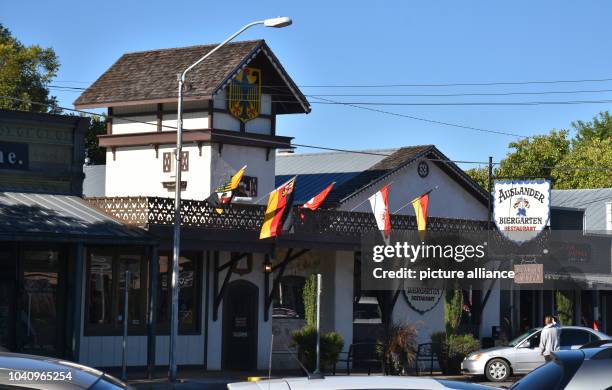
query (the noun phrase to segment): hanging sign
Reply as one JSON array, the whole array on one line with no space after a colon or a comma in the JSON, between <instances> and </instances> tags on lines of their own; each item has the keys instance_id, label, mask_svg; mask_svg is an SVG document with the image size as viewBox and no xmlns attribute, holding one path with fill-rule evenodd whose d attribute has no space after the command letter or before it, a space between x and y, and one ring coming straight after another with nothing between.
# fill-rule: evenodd
<instances>
[{"instance_id":1,"label":"hanging sign","mask_svg":"<svg viewBox=\"0 0 612 390\"><path fill-rule=\"evenodd\" d=\"M550 214L550 201L551 185L549 180L532 181L496 181L494 185L494 214L495 224L503 235L513 241L520 243L532 240L548 225Z\"/></svg>"},{"instance_id":2,"label":"hanging sign","mask_svg":"<svg viewBox=\"0 0 612 390\"><path fill-rule=\"evenodd\" d=\"M403 290L403 294L407 303L413 310L422 315L436 307L442 297L443 291L442 289L431 288L409 287L406 286Z\"/></svg>"}]
</instances>

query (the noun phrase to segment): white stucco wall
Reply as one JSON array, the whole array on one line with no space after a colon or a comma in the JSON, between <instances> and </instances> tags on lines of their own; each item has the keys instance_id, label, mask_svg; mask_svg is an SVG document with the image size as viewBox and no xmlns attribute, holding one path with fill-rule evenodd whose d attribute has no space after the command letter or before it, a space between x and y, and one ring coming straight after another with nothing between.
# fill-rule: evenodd
<instances>
[{"instance_id":1,"label":"white stucco wall","mask_svg":"<svg viewBox=\"0 0 612 390\"><path fill-rule=\"evenodd\" d=\"M479 220L487 220L487 207L476 199L459 184L436 166L433 162L428 161L429 169L429 175L422 179L417 172L418 160L349 200L341 206L341 210L349 210L365 200L386 184L392 182L389 193L389 208L392 213L424 192L433 189L436 185L440 187L430 194L429 207L429 217L461 218ZM366 201L353 211L371 212L370 204ZM399 211L399 214L414 215L414 210L410 205Z\"/></svg>"},{"instance_id":2,"label":"white stucco wall","mask_svg":"<svg viewBox=\"0 0 612 390\"><path fill-rule=\"evenodd\" d=\"M151 146L133 147L124 147L116 148L115 159L111 150L107 151L106 178L105 193L107 197L120 196L148 196L173 197L174 190L169 190L163 187L162 182L174 182L174 175L163 171L163 154L168 152L173 153L174 145L161 145L159 149L158 157L156 157L155 150ZM211 145L202 145L202 156L200 156L197 145L190 144L183 146L183 151L189 152L189 171L182 173L182 181L187 181L187 187L183 194L184 199L205 199L210 193L211 185L210 181L211 151Z\"/></svg>"}]
</instances>

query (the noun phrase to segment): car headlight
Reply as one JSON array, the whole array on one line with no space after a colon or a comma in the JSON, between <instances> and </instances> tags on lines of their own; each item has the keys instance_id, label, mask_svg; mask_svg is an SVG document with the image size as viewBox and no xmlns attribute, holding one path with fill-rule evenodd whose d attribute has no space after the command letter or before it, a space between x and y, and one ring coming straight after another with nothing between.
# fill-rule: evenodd
<instances>
[{"instance_id":1,"label":"car headlight","mask_svg":"<svg viewBox=\"0 0 612 390\"><path fill-rule=\"evenodd\" d=\"M476 361L480 359L483 355L479 353L475 354L473 354L468 356L466 359L467 360L471 360Z\"/></svg>"}]
</instances>

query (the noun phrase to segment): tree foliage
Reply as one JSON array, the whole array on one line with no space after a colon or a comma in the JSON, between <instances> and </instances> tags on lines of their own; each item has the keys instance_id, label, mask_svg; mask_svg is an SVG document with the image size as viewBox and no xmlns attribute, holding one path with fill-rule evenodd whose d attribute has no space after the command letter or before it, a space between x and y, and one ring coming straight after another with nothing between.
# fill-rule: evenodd
<instances>
[{"instance_id":1,"label":"tree foliage","mask_svg":"<svg viewBox=\"0 0 612 390\"><path fill-rule=\"evenodd\" d=\"M43 48L38 45L25 46L11 34L12 33L0 23L0 96L7 96L25 100L24 102L0 98L0 108L17 110L58 113L56 97L50 95L48 87L50 82L56 75L60 65L57 56L52 48ZM38 105L32 104L26 101L32 101L44 103L46 105Z\"/></svg>"},{"instance_id":2,"label":"tree foliage","mask_svg":"<svg viewBox=\"0 0 612 390\"><path fill-rule=\"evenodd\" d=\"M92 116L89 128L85 135L85 149L91 165L101 165L106 163L106 155L105 148L100 147L98 141L97 135L105 134L106 130L106 122L99 117Z\"/></svg>"},{"instance_id":3,"label":"tree foliage","mask_svg":"<svg viewBox=\"0 0 612 390\"><path fill-rule=\"evenodd\" d=\"M509 143L510 151L507 155L494 170L494 176L531 177L551 177L555 189L576 189L612 187L612 120L612 116L606 111L601 112L590 121L576 121L571 124L575 130L575 135L572 139L567 130L552 130L549 134L536 136ZM488 177L487 167L482 168L473 168L466 171L477 183L487 189Z\"/></svg>"},{"instance_id":4,"label":"tree foliage","mask_svg":"<svg viewBox=\"0 0 612 390\"><path fill-rule=\"evenodd\" d=\"M303 299L305 314L306 326L312 327L316 327L316 308L317 286L317 275L312 274L306 279L303 291Z\"/></svg>"},{"instance_id":5,"label":"tree foliage","mask_svg":"<svg viewBox=\"0 0 612 390\"><path fill-rule=\"evenodd\" d=\"M463 306L463 292L457 288L446 290L444 307L445 319L445 328L447 336L457 333L461 322Z\"/></svg>"}]
</instances>

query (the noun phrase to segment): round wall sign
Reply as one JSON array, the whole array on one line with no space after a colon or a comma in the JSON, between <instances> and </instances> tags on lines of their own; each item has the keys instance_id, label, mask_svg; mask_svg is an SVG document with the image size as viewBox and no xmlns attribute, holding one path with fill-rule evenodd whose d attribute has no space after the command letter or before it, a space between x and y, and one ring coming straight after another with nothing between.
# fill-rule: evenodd
<instances>
[{"instance_id":1,"label":"round wall sign","mask_svg":"<svg viewBox=\"0 0 612 390\"><path fill-rule=\"evenodd\" d=\"M403 289L404 297L408 305L414 310L420 314L423 314L431 310L436 307L442 297L443 289L415 287L407 287Z\"/></svg>"},{"instance_id":2,"label":"round wall sign","mask_svg":"<svg viewBox=\"0 0 612 390\"><path fill-rule=\"evenodd\" d=\"M417 168L418 174L421 178L424 178L428 176L429 172L429 167L426 161L420 161Z\"/></svg>"}]
</instances>

